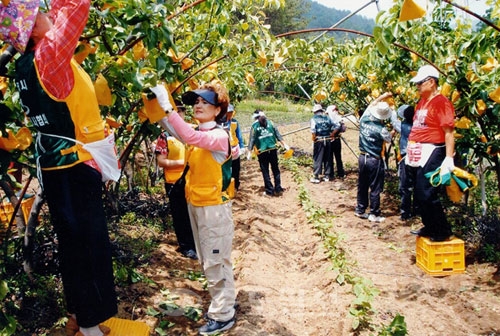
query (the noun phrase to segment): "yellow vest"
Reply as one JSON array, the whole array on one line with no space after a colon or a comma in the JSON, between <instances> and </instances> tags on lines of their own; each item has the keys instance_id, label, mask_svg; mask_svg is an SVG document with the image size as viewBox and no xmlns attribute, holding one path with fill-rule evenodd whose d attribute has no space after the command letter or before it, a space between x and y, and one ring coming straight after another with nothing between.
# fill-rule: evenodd
<instances>
[{"instance_id":1,"label":"yellow vest","mask_svg":"<svg viewBox=\"0 0 500 336\"><path fill-rule=\"evenodd\" d=\"M188 158L189 169L186 175L186 186L185 190L187 202L195 206L206 206L217 205L227 203L230 199L226 189L228 189L223 176L228 174L223 172L226 163L230 161L231 156L228 155L227 160L222 163L217 162L213 157L211 151L197 147L189 147ZM230 169L229 176L227 182L230 182Z\"/></svg>"},{"instance_id":2,"label":"yellow vest","mask_svg":"<svg viewBox=\"0 0 500 336\"><path fill-rule=\"evenodd\" d=\"M170 160L183 160L185 163L185 151L186 153L185 145L175 138L171 136L167 137L168 148L168 152L167 159ZM166 182L172 184L176 182L181 176L184 169L185 164L184 166L164 168L164 174Z\"/></svg>"},{"instance_id":3,"label":"yellow vest","mask_svg":"<svg viewBox=\"0 0 500 336\"><path fill-rule=\"evenodd\" d=\"M233 147L239 145L239 140L236 134L236 130L238 125L236 122L230 122L230 128L229 132L230 136L230 143L231 147Z\"/></svg>"}]
</instances>

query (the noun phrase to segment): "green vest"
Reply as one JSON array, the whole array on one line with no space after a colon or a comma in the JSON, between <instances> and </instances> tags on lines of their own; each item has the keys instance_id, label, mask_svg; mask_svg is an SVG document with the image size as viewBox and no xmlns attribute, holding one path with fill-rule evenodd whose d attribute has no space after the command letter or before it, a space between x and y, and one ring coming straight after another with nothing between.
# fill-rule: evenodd
<instances>
[{"instance_id":1,"label":"green vest","mask_svg":"<svg viewBox=\"0 0 500 336\"><path fill-rule=\"evenodd\" d=\"M366 111L360 119L359 142L359 149L362 153L366 153L378 158L380 158L382 153L384 140L383 133L384 126L384 122L372 116L370 112Z\"/></svg>"},{"instance_id":2,"label":"green vest","mask_svg":"<svg viewBox=\"0 0 500 336\"><path fill-rule=\"evenodd\" d=\"M277 139L274 127L271 121L267 120L267 127L262 127L259 122L255 122L252 126L254 139L254 144L258 151L258 154L269 150L276 149L276 143Z\"/></svg>"}]
</instances>

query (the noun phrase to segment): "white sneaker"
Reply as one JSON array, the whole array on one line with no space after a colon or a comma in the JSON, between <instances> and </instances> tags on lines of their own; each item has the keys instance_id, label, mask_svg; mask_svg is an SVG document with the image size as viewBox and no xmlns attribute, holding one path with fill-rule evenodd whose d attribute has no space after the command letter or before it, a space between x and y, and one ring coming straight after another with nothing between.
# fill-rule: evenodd
<instances>
[{"instance_id":1,"label":"white sneaker","mask_svg":"<svg viewBox=\"0 0 500 336\"><path fill-rule=\"evenodd\" d=\"M318 178L314 177L310 179L310 182L313 183L320 183L320 180Z\"/></svg>"},{"instance_id":2,"label":"white sneaker","mask_svg":"<svg viewBox=\"0 0 500 336\"><path fill-rule=\"evenodd\" d=\"M369 217L370 216L366 213L361 213L355 212L355 214L354 212L355 216L363 219L368 219Z\"/></svg>"},{"instance_id":3,"label":"white sneaker","mask_svg":"<svg viewBox=\"0 0 500 336\"><path fill-rule=\"evenodd\" d=\"M329 177L323 177L323 181L328 182L330 181Z\"/></svg>"},{"instance_id":4,"label":"white sneaker","mask_svg":"<svg viewBox=\"0 0 500 336\"><path fill-rule=\"evenodd\" d=\"M385 217L377 216L376 216L372 214L371 213L368 217L368 220L372 222L374 222L381 223L381 222L385 221Z\"/></svg>"}]
</instances>

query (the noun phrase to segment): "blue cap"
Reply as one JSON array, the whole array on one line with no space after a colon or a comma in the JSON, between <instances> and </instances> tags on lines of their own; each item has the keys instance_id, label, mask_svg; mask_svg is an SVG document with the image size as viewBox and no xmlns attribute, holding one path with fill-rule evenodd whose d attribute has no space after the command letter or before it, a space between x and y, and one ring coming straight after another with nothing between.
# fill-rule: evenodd
<instances>
[{"instance_id":1,"label":"blue cap","mask_svg":"<svg viewBox=\"0 0 500 336\"><path fill-rule=\"evenodd\" d=\"M187 105L194 105L198 97L202 98L210 104L216 106L218 106L217 101L217 95L218 94L213 91L205 89L196 89L198 90L189 91L183 94L182 97L182 101Z\"/></svg>"},{"instance_id":2,"label":"blue cap","mask_svg":"<svg viewBox=\"0 0 500 336\"><path fill-rule=\"evenodd\" d=\"M233 105L231 104L229 104L227 110L227 112L234 112L235 110Z\"/></svg>"}]
</instances>

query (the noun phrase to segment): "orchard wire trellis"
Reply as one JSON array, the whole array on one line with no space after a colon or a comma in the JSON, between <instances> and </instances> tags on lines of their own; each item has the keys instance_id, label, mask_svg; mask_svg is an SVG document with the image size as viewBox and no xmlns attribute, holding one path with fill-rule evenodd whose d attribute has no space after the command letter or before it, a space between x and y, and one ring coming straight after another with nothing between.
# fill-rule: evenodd
<instances>
[{"instance_id":1,"label":"orchard wire trellis","mask_svg":"<svg viewBox=\"0 0 500 336\"><path fill-rule=\"evenodd\" d=\"M378 4L378 0L371 0L363 5L357 10L350 13L328 28L331 29L335 28L359 12L373 3L375 3L377 7L377 10L380 10ZM302 92L306 95L309 101L316 103L316 100L312 99L311 97L303 87L300 82L296 84ZM319 39L329 31L324 29L324 31L307 43L309 44L313 43ZM344 143L350 150L357 159L358 156L343 137L341 135L340 138ZM288 134L292 134L302 130L307 129L307 127L294 131L286 133ZM287 66L283 65L283 69L287 70Z\"/></svg>"}]
</instances>

